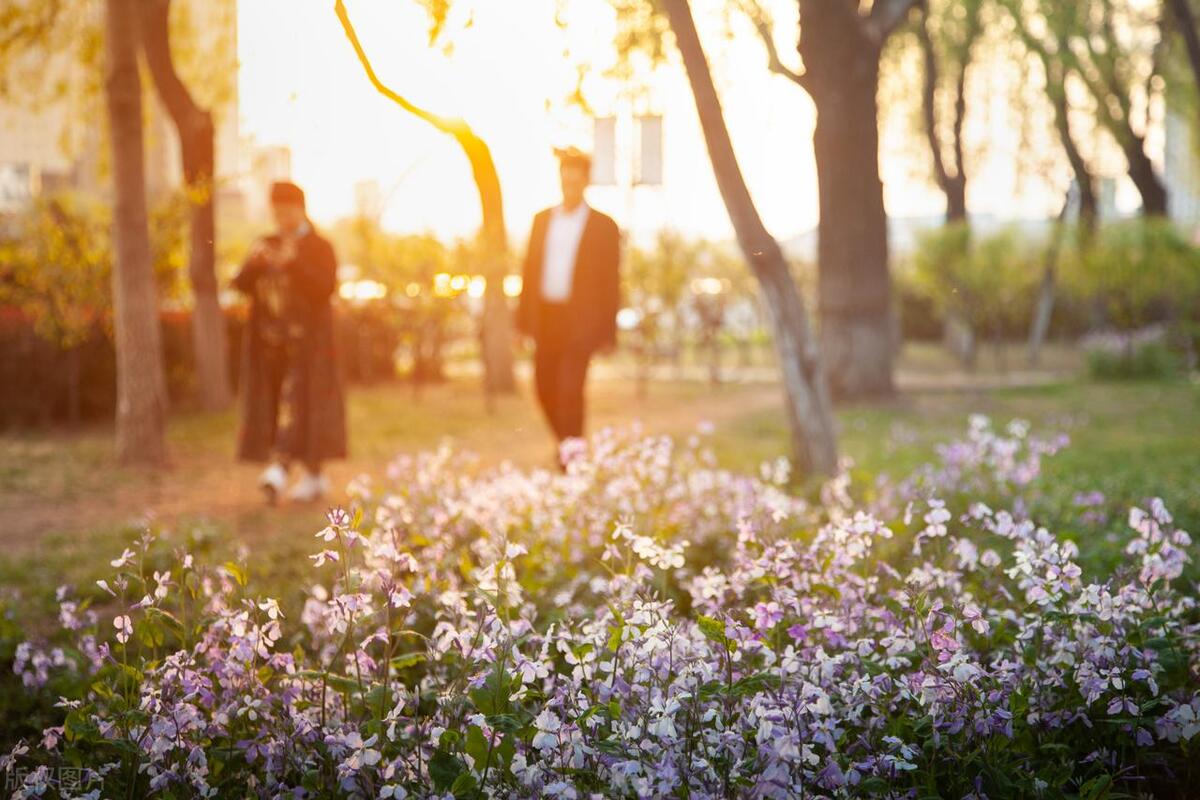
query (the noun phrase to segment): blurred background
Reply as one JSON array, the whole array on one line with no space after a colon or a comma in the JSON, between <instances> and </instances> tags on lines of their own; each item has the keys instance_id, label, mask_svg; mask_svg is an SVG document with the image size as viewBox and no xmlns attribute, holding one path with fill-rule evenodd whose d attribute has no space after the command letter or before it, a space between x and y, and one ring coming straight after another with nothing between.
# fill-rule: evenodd
<instances>
[{"instance_id":1,"label":"blurred background","mask_svg":"<svg viewBox=\"0 0 1200 800\"><path fill-rule=\"evenodd\" d=\"M254 501L249 473L231 469L243 305L227 284L256 238L270 230L268 186L287 178L304 187L314 223L333 240L339 259L337 342L350 397L352 457L335 478L381 469L389 455L454 437L491 460L541 461L547 443L528 395L526 345L506 336L501 355L485 357L486 332L508 316L522 290L519 267L533 213L558 201L554 146L579 145L595 157L589 203L616 218L624 233L619 350L592 370L596 425L640 420L676 434L703 419L726 422L722 449L735 464L796 451L806 434L786 410L800 391L830 392L842 452L865 462L949 418L991 406L1037 418L1126 420L1159 464L1143 421L1196 428L1196 348L1200 317L1200 42L1192 0L887 0L818 3L813 0L528 0L404 0L339 3L362 43L361 58L327 0L156 0L148 4L11 0L0 14L0 509L14 540L33 530L74 531L90 507L111 527L144 512L237 519ZM161 376L169 417L154 446L122 447L120 351ZM819 343L824 370L781 380L779 330ZM462 131L485 145L503 201L499 218L488 221ZM138 229L148 256L124 261L113 232ZM114 303L114 287L141 270L147 278L138 302ZM140 139L142 176L113 166L133 138ZM118 343L123 314L157 334ZM142 226L113 210L136 195L147 210ZM398 106L367 79L366 65L412 108ZM135 70L114 71L114 42L124 41ZM804 301L804 318L779 316L793 293Z\"/></svg>"}]
</instances>

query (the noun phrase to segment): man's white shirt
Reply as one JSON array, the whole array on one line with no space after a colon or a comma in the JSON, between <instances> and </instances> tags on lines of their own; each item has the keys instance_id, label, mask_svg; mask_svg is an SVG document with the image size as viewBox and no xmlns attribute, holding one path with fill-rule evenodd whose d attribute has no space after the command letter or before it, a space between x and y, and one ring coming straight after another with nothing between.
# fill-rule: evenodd
<instances>
[{"instance_id":1,"label":"man's white shirt","mask_svg":"<svg viewBox=\"0 0 1200 800\"><path fill-rule=\"evenodd\" d=\"M568 301L570 297L577 254L581 238L587 221L589 210L586 203L582 203L573 210L568 212L560 205L552 210L546 233L541 278L541 296L544 301L559 303Z\"/></svg>"}]
</instances>

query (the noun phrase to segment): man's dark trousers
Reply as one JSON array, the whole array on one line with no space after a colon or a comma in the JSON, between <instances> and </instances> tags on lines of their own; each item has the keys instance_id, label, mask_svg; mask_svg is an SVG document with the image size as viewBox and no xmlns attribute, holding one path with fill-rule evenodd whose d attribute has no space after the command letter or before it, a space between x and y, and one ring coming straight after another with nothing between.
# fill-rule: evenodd
<instances>
[{"instance_id":1,"label":"man's dark trousers","mask_svg":"<svg viewBox=\"0 0 1200 800\"><path fill-rule=\"evenodd\" d=\"M578 337L571 337L571 318L568 304L542 301L534 362L536 390L540 404L552 430L559 440L583 436L584 406L584 391L590 356L589 350L578 345Z\"/></svg>"}]
</instances>

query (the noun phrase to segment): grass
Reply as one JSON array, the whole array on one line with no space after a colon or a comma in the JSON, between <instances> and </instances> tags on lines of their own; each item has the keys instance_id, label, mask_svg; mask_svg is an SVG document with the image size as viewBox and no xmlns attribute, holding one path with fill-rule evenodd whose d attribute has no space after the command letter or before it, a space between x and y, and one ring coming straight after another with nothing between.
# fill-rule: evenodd
<instances>
[{"instance_id":1,"label":"grass","mask_svg":"<svg viewBox=\"0 0 1200 800\"><path fill-rule=\"evenodd\" d=\"M0 583L21 593L21 608L32 620L51 616L53 587L67 581L83 587L108 573L108 564L151 515L170 538L221 560L246 555L256 585L266 593L294 594L310 580L308 555L316 549L312 535L320 527L321 509L308 507L265 508L253 488L257 467L233 463L235 414L179 414L170 424L171 469L157 472L115 467L111 461L111 431L104 426L67 433L24 433L0 438L0 572ZM1115 509L1162 495L1184 528L1200 528L1200 387L1187 383L1093 383L1067 380L1049 385L981 391L908 391L890 403L842 409L838 414L842 450L864 473L902 476L931 457L935 445L963 432L968 413L983 412L1002 422L1017 416L1032 421L1036 433L1067 432L1072 446L1049 462L1041 485L1047 492L1048 524L1069 525L1071 499L1076 491L1102 489ZM489 414L474 382L458 381L413 394L409 386L387 385L354 389L348 403L354 460L333 466L330 477L340 486L359 473L380 476L394 453L431 448L446 440L480 455L483 466L509 460L528 466L549 464L552 445L528 396L500 398ZM686 435L705 419L716 424L713 445L722 464L737 470L753 470L765 460L785 454L787 436L776 385L758 383L709 386L698 381L654 382L642 399L631 381L608 377L594 381L589 396L593 427L640 419L647 431ZM1093 565L1115 561L1119 550L1108 541L1080 542Z\"/></svg>"}]
</instances>

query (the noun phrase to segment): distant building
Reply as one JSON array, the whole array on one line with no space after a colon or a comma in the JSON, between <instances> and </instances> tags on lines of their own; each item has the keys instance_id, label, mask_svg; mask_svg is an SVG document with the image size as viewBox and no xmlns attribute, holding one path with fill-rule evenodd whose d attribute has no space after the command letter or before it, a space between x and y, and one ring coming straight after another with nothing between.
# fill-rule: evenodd
<instances>
[{"instance_id":1,"label":"distant building","mask_svg":"<svg viewBox=\"0 0 1200 800\"><path fill-rule=\"evenodd\" d=\"M62 87L50 97L29 96L27 104L0 100L0 214L17 213L39 194L67 189L96 194L107 191L103 126L96 123L104 117L103 98L96 90L97 81L66 53L31 52L25 56L29 63L16 65L22 72L34 67L44 86ZM192 45L205 56L203 68L208 75L221 76L221 100L216 112L216 172L219 198L239 206L241 159L238 128L237 59L237 0L180 0ZM177 136L148 79L143 86L145 101L145 155L147 191L152 201L181 186L182 172ZM71 13L93 17L82 24L101 25L102 3L86 0L78 6L71 6Z\"/></svg>"},{"instance_id":2,"label":"distant building","mask_svg":"<svg viewBox=\"0 0 1200 800\"><path fill-rule=\"evenodd\" d=\"M94 191L99 189L101 131L94 121L103 111L94 92L88 93L83 67L63 54L32 52L23 55L11 65L13 82L19 84L37 78L45 93L44 97L30 97L28 103L18 104L0 98L0 215L20 212L37 194L67 188ZM93 3L82 7L78 13L97 15L98 7Z\"/></svg>"},{"instance_id":3,"label":"distant building","mask_svg":"<svg viewBox=\"0 0 1200 800\"><path fill-rule=\"evenodd\" d=\"M243 205L241 214L245 220L257 224L266 222L269 218L269 190L273 182L291 179L292 169L290 148L280 145L259 145L251 135L242 138L241 150L243 162L238 175L237 185Z\"/></svg>"}]
</instances>

